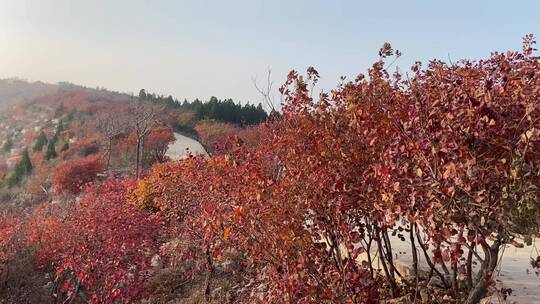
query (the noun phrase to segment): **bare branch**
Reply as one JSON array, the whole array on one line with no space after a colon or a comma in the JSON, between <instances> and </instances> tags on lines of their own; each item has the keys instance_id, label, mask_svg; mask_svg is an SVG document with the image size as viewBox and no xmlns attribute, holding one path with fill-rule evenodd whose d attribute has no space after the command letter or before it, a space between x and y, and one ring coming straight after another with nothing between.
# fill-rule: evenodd
<instances>
[{"instance_id":1,"label":"bare branch","mask_svg":"<svg viewBox=\"0 0 540 304\"><path fill-rule=\"evenodd\" d=\"M276 112L274 98L271 93L272 91L273 83L271 80L271 70L272 69L268 68L267 73L267 77L265 87L260 87L257 82L257 78L252 76L252 80L255 88L261 96L263 101L263 104L272 112Z\"/></svg>"}]
</instances>

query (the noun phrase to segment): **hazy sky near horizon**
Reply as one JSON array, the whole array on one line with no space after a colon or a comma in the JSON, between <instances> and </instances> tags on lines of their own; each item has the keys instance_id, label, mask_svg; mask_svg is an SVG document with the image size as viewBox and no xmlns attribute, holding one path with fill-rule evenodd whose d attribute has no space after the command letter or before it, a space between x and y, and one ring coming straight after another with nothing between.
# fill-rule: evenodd
<instances>
[{"instance_id":1,"label":"hazy sky near horizon","mask_svg":"<svg viewBox=\"0 0 540 304\"><path fill-rule=\"evenodd\" d=\"M267 67L271 68L275 87L283 82L289 69L304 71L309 66L314 66L322 76L321 88L330 89L338 82L341 75L353 77L367 69L377 58L377 53L383 42L388 41L403 53L396 65L407 69L415 60L477 58L489 57L490 52L520 49L522 36L528 33L540 35L540 1L369 1L275 0L209 1L75 0L0 0L0 78L17 77L48 82L68 81L92 87L101 86L117 91L137 93L141 88L161 94L170 94L180 99L207 99L211 96L256 102L261 101L252 83L253 76L264 80Z\"/></svg>"}]
</instances>

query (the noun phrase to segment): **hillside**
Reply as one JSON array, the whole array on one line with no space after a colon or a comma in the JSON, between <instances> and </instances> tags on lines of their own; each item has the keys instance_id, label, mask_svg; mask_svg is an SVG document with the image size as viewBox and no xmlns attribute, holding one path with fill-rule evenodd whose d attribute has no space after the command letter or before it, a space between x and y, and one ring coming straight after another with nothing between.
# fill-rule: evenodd
<instances>
[{"instance_id":1,"label":"hillside","mask_svg":"<svg viewBox=\"0 0 540 304\"><path fill-rule=\"evenodd\" d=\"M212 151L229 135L243 133L250 133L248 124L243 126L233 123L241 121L233 115L244 115L244 109L253 109L246 106L238 106L230 100L222 102L213 97L208 104L197 100L193 104L186 101L181 103L172 99L150 94L141 98L102 89L93 89L66 83L51 85L39 82L31 83L20 80L3 80L0 87L0 101L6 106L0 113L0 176L2 200L13 202L14 195L21 193L28 193L28 187L33 188L31 201L45 199L36 192L50 193L52 182L49 176L42 176L40 181L37 175L52 171L61 164L94 154L98 154L107 159L107 171L125 174L138 168L136 153L138 139L135 133L139 127L144 134L146 141L140 148L140 162L141 170L146 170L155 161L164 161L168 144L173 141L172 131L176 131L197 139L201 139L207 150ZM17 167L27 149L35 170L23 178L17 172ZM231 119L216 117L215 106L230 108ZM144 127L138 125L144 123Z\"/></svg>"},{"instance_id":2,"label":"hillside","mask_svg":"<svg viewBox=\"0 0 540 304\"><path fill-rule=\"evenodd\" d=\"M533 35L527 35L521 51L497 52L482 60L451 63L432 61L424 67L418 62L406 73L388 71L401 53L385 42L367 73L338 85L333 91L313 94L321 75L311 66L304 74L291 70L280 90L284 100L280 113L267 114L261 107L212 98L208 101L179 102L171 96L157 96L143 90L136 96L63 84L52 91L11 104L0 116L2 147L0 165L2 213L0 217L0 303L435 303L478 303L486 298L534 303L540 295L521 286L527 281L531 287L539 284L540 256L533 245L540 232L540 62ZM177 131L199 140L208 151L177 160L167 157ZM506 272L503 258L518 259L519 267L511 263L512 272ZM517 268L526 273L509 284ZM515 256L504 256L514 248Z\"/></svg>"},{"instance_id":3,"label":"hillside","mask_svg":"<svg viewBox=\"0 0 540 304\"><path fill-rule=\"evenodd\" d=\"M42 82L35 82L31 83L20 79L0 79L0 111L11 105L18 104L23 104L38 97L49 94L54 94L57 90L59 86L44 83Z\"/></svg>"}]
</instances>

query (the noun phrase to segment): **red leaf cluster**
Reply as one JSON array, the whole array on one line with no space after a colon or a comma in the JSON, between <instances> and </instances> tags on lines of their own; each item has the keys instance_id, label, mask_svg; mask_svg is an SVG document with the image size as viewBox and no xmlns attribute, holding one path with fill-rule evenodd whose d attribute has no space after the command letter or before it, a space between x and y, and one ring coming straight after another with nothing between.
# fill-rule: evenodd
<instances>
[{"instance_id":1,"label":"red leaf cluster","mask_svg":"<svg viewBox=\"0 0 540 304\"><path fill-rule=\"evenodd\" d=\"M144 287L150 275L150 262L152 255L158 252L158 243L159 223L127 202L126 196L135 183L131 180L107 180L103 184L90 188L80 203L71 207L63 212L57 210L53 213L43 210L37 213L35 222L32 226L32 241L41 244L38 250L39 260L42 266L53 265L57 279L62 283L66 293L75 295L77 286L82 286L91 294L91 303L107 303L130 302L141 297L144 291Z\"/></svg>"},{"instance_id":2,"label":"red leaf cluster","mask_svg":"<svg viewBox=\"0 0 540 304\"><path fill-rule=\"evenodd\" d=\"M68 150L64 151L61 155L62 159L69 159L83 157L98 153L99 147L95 140L81 140L77 141L69 146Z\"/></svg>"},{"instance_id":3,"label":"red leaf cluster","mask_svg":"<svg viewBox=\"0 0 540 304\"><path fill-rule=\"evenodd\" d=\"M512 243L517 236L534 236L539 233L540 137L540 62L531 52L494 53L489 59L476 62L464 61L452 66L435 60L425 70L418 64L413 67L414 75L405 80L399 72L391 76L385 68L384 59L396 53L386 44L380 52L381 59L364 75L314 99L312 89L318 80L318 73L311 67L304 77L293 71L280 91L286 96L282 117L268 124L264 145L249 149L238 142L224 154L207 159L200 157L155 167L133 193L130 201L163 215L190 246L174 247L183 259L194 258L209 267L218 261L239 259L250 280L260 283L253 295L266 302L279 303L361 302L371 303L407 292L416 292L421 277L403 278L396 267L392 247L408 238L414 253L417 243L431 269L431 276L439 276L443 286L461 288L471 303L479 300L497 264L500 246ZM480 252L484 257L478 270L471 266ZM454 284L447 280L440 269L454 276Z\"/></svg>"},{"instance_id":4,"label":"red leaf cluster","mask_svg":"<svg viewBox=\"0 0 540 304\"><path fill-rule=\"evenodd\" d=\"M73 194L77 194L81 192L86 184L92 182L99 172L103 171L104 165L103 158L99 155L91 155L82 159L78 159L67 161L56 168L53 174L53 186L56 192L65 192Z\"/></svg>"}]
</instances>

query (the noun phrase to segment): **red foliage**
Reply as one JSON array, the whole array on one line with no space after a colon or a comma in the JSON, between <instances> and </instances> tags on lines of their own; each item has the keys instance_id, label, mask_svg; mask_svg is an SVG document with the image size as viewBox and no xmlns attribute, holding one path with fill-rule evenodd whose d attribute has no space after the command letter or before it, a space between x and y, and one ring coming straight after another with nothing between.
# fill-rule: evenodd
<instances>
[{"instance_id":1,"label":"red foliage","mask_svg":"<svg viewBox=\"0 0 540 304\"><path fill-rule=\"evenodd\" d=\"M75 90L60 90L54 94L50 94L36 99L36 103L56 107L63 104L65 108L64 112L75 111L80 112L84 112L88 114L94 113L98 108L103 108L106 104L99 102L94 101L94 96L95 94L90 91L86 91L81 88Z\"/></svg>"},{"instance_id":2,"label":"red foliage","mask_svg":"<svg viewBox=\"0 0 540 304\"><path fill-rule=\"evenodd\" d=\"M175 164L158 166L139 185L131 200L142 206L161 213L176 226L181 236L196 248L176 248L182 258L211 261L240 258L248 277L266 288L256 290L260 299L272 303L372 302L417 290L421 277L401 278L393 259L392 245L408 237L415 254L419 243L432 270L448 288L452 285L439 270L439 265L460 280L453 285L473 303L484 295L499 257L499 250L503 244L511 244L517 235L532 237L538 234L540 167L540 62L527 47L524 52L495 53L487 60L448 65L435 60L423 71L418 64L413 67L414 76L404 81L398 72L392 76L384 69L385 58L395 53L388 43L380 51L381 59L364 75L340 86L330 94L322 93L317 100L311 96L311 88L318 80L318 73L311 67L303 77L292 71L281 91L285 97L282 117L276 119L265 131L270 133L264 144L249 150L236 139L224 149L228 154L206 159L199 157ZM207 123L196 126L203 141L215 142L214 135ZM470 266L480 253L484 258L478 270ZM383 270L378 271L371 266L378 261ZM464 257L467 246L472 251L468 259ZM443 290L442 294L460 296Z\"/></svg>"},{"instance_id":3,"label":"red foliage","mask_svg":"<svg viewBox=\"0 0 540 304\"><path fill-rule=\"evenodd\" d=\"M160 162L164 162L166 159L165 153L166 154L169 144L173 142L175 139L172 129L168 128L155 128L150 130L144 138L143 143L144 147L143 152L144 153L142 161L145 167L150 167L153 163ZM131 132L127 138L119 140L115 145L114 149L117 154L123 154L125 155L136 154L136 146L137 138L135 132Z\"/></svg>"},{"instance_id":4,"label":"red foliage","mask_svg":"<svg viewBox=\"0 0 540 304\"><path fill-rule=\"evenodd\" d=\"M51 185L52 180L50 175L51 169L52 164L44 159L44 152L36 152L31 155L31 162L33 167L32 174L27 181L25 187L28 192L35 196L36 199L43 198L47 195Z\"/></svg>"},{"instance_id":5,"label":"red foliage","mask_svg":"<svg viewBox=\"0 0 540 304\"><path fill-rule=\"evenodd\" d=\"M427 302L446 296L457 302L476 303L485 295L500 257L499 249L520 237L531 238L539 234L540 202L540 60L533 52L531 36L526 36L523 52L494 53L489 59L476 62L465 61L450 65L435 60L424 70L416 63L406 81L399 72L391 76L385 68L385 58L400 54L385 43L379 53L380 59L363 75L315 98L310 94L320 75L311 67L303 77L293 70L280 90L285 99L282 113L260 128L247 130L243 141L241 129L232 125L208 122L195 126L205 144L223 143L213 157L192 156L183 161L158 164L134 187L135 182L111 180L91 188L82 201L66 210L45 216L37 214L30 241L39 244L38 255L41 264L54 267L57 278L72 297L78 284L82 284L96 302L132 301L142 295L143 286L149 275L149 259L156 250L159 224L137 207L156 213L172 239L163 249L187 276L206 270L209 279L217 264L238 263L251 298L241 299L249 302L282 303L373 303L407 294L419 300L418 290L427 288ZM53 173L56 190L77 193L104 167L100 158L95 155L63 164ZM413 257L412 274L406 277L400 273L394 259L396 242L403 242L406 237ZM171 130L154 130L145 142L149 150L163 152L171 139ZM13 240L12 222L0 218L0 236ZM418 251L430 269L430 278L418 271ZM433 275L439 277L442 288L434 288L426 283Z\"/></svg>"},{"instance_id":6,"label":"red foliage","mask_svg":"<svg viewBox=\"0 0 540 304\"><path fill-rule=\"evenodd\" d=\"M64 151L61 155L62 159L69 159L77 157L85 157L99 152L99 147L96 140L86 139L88 140L80 140L70 145L68 150Z\"/></svg>"},{"instance_id":7,"label":"red foliage","mask_svg":"<svg viewBox=\"0 0 540 304\"><path fill-rule=\"evenodd\" d=\"M261 142L261 125L248 126L244 127L239 127L232 124L212 121L204 121L199 123L194 127L200 138L201 143L211 152L216 154L227 153L231 147L231 141L237 141L239 138L245 147L252 148L258 146Z\"/></svg>"},{"instance_id":8,"label":"red foliage","mask_svg":"<svg viewBox=\"0 0 540 304\"><path fill-rule=\"evenodd\" d=\"M24 136L24 140L26 145L30 145L34 143L34 141L37 136L36 137L36 132L32 130L28 130L25 134Z\"/></svg>"},{"instance_id":9,"label":"red foliage","mask_svg":"<svg viewBox=\"0 0 540 304\"><path fill-rule=\"evenodd\" d=\"M161 162L165 161L165 154L167 151L169 144L175 140L174 134L170 128L161 128L157 129L152 129L144 139L144 148L150 157L156 162Z\"/></svg>"},{"instance_id":10,"label":"red foliage","mask_svg":"<svg viewBox=\"0 0 540 304\"><path fill-rule=\"evenodd\" d=\"M182 162L172 162L154 165L151 170L148 177L141 181L129 200L137 206L158 212L167 224L174 239L168 253L172 255L174 262L194 262L194 268L184 268L190 275L213 267L213 260L223 261L221 255L228 237L225 232L230 230L228 220L221 215L227 216L226 210L227 206L225 193L220 184L214 184L210 183L222 173L227 173L226 167L230 164L223 158L209 160L199 155L199 157L191 157Z\"/></svg>"},{"instance_id":11,"label":"red foliage","mask_svg":"<svg viewBox=\"0 0 540 304\"><path fill-rule=\"evenodd\" d=\"M135 183L131 180L109 180L98 186L92 187L79 204L72 206L63 218L58 215L48 215L42 212L35 215L37 219L32 229L32 241L41 244L38 251L39 262L43 266L53 265L56 277L69 297L75 297L79 285L91 294L91 303L125 303L134 301L144 295L144 287L150 275L150 262L152 255L158 251L158 243L159 223L149 217L144 213L126 203L126 195Z\"/></svg>"},{"instance_id":12,"label":"red foliage","mask_svg":"<svg viewBox=\"0 0 540 304\"><path fill-rule=\"evenodd\" d=\"M17 254L17 253L20 248L20 246L25 244L25 235L24 222L22 217L16 215L10 214L2 214L0 217L0 271L4 270L3 268L10 258Z\"/></svg>"},{"instance_id":13,"label":"red foliage","mask_svg":"<svg viewBox=\"0 0 540 304\"><path fill-rule=\"evenodd\" d=\"M221 141L225 141L228 136L238 135L237 134L241 128L229 123L216 122L212 121L204 121L196 124L194 128L197 132L199 136L201 142L206 148L210 152L214 152L216 144L219 146Z\"/></svg>"},{"instance_id":14,"label":"red foliage","mask_svg":"<svg viewBox=\"0 0 540 304\"><path fill-rule=\"evenodd\" d=\"M100 155L90 155L85 158L67 161L56 168L53 174L53 186L56 192L67 192L73 194L77 194L82 191L85 184L92 182L99 172L103 171L104 165L104 161Z\"/></svg>"}]
</instances>

